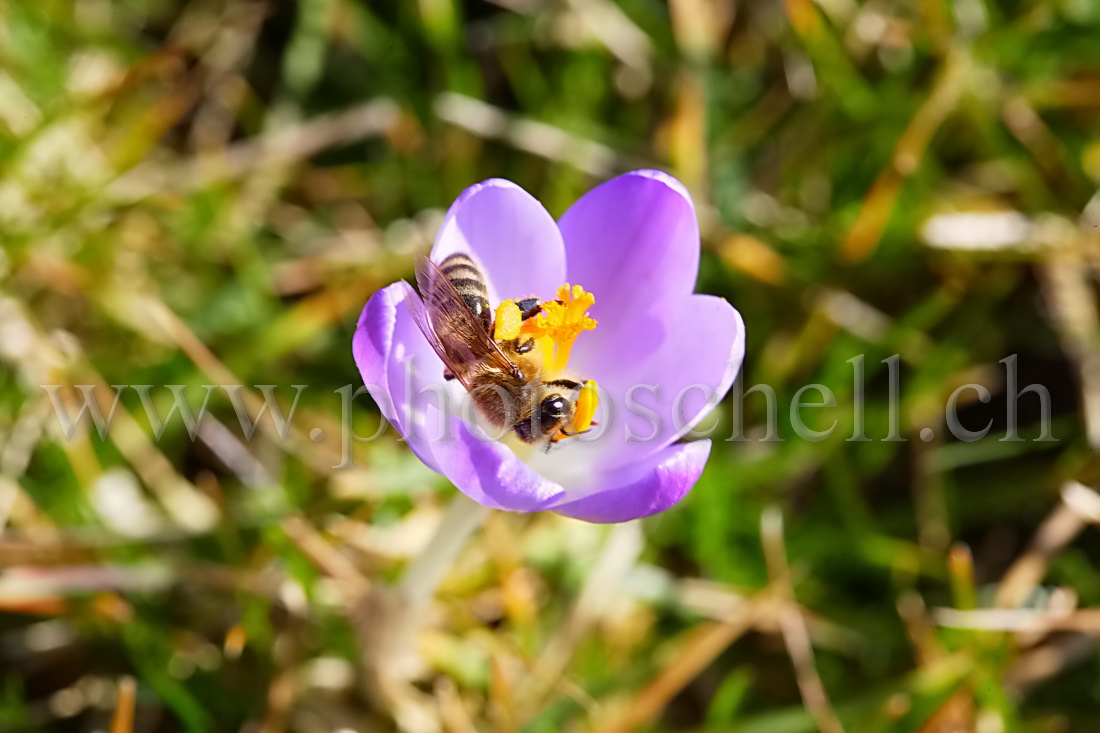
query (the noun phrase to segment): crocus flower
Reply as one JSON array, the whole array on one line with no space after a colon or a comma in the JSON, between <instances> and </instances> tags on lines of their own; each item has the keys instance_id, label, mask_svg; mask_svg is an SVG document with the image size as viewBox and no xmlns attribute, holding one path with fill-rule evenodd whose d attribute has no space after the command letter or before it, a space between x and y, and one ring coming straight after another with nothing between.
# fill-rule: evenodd
<instances>
[{"instance_id":1,"label":"crocus flower","mask_svg":"<svg viewBox=\"0 0 1100 733\"><path fill-rule=\"evenodd\" d=\"M435 264L458 252L481 265L491 306L533 295L548 304L573 291L588 297L576 318L585 318L571 344L559 344L556 367L599 385L599 404L590 433L556 442L549 451L488 439L454 407L469 398L457 380L443 381L444 366L409 312L420 296L403 280L373 294L362 313L353 340L353 354L366 386L388 420L426 464L479 504L511 511L547 510L593 522L620 522L664 511L684 497L700 476L711 450L710 440L677 443L731 387L744 355L744 327L738 312L722 298L693 294L700 256L700 238L693 204L684 186L663 172L643 170L622 175L588 192L556 222L534 198L510 181L494 179L471 186L451 205L429 256Z\"/></svg>"}]
</instances>

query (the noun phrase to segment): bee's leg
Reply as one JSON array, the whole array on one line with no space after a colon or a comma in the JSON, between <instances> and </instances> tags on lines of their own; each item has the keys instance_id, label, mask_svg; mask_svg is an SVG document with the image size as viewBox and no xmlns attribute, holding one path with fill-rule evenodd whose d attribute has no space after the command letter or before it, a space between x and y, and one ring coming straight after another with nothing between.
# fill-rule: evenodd
<instances>
[{"instance_id":1,"label":"bee's leg","mask_svg":"<svg viewBox=\"0 0 1100 733\"><path fill-rule=\"evenodd\" d=\"M591 431L591 428L581 431L570 432L562 428L559 432L566 437L574 437L582 435L587 433ZM594 421L591 425L597 425Z\"/></svg>"},{"instance_id":2,"label":"bee's leg","mask_svg":"<svg viewBox=\"0 0 1100 733\"><path fill-rule=\"evenodd\" d=\"M589 432L589 430L572 432L569 431L564 428L559 428L558 432L547 440L545 452L550 453L551 449L568 438L574 437Z\"/></svg>"}]
</instances>

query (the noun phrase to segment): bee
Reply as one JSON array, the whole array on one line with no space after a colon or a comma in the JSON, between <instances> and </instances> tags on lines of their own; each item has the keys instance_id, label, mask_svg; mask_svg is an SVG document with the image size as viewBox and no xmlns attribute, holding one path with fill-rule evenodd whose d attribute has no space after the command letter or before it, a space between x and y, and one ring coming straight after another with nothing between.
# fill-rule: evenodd
<instances>
[{"instance_id":1,"label":"bee","mask_svg":"<svg viewBox=\"0 0 1100 733\"><path fill-rule=\"evenodd\" d=\"M533 338L527 337L498 341L493 338L493 316L482 272L468 256L456 253L449 256L438 266L422 255L417 258L416 279L422 300L410 303L410 311L417 325L445 365L444 378L458 380L470 395L475 407L492 427L499 430L511 429L523 443L534 444L546 441L548 451L552 443L587 431L568 431L584 383L566 378L545 379L543 361ZM538 299L530 298L518 302L523 318L531 318L539 312Z\"/></svg>"}]
</instances>

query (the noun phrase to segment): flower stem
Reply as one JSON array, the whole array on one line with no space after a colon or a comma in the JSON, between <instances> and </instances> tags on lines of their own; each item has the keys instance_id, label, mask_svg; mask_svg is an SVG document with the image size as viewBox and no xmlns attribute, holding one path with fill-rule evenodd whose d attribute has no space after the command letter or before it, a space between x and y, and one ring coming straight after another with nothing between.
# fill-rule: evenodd
<instances>
[{"instance_id":1,"label":"flower stem","mask_svg":"<svg viewBox=\"0 0 1100 733\"><path fill-rule=\"evenodd\" d=\"M442 580L469 538L482 523L490 509L480 505L459 492L450 503L428 545L407 567L396 587L375 589L367 595L356 616L361 636L361 650L368 693L394 709L408 707L410 695L416 691L407 684L422 670L423 662L418 652L418 638L428 606Z\"/></svg>"},{"instance_id":2,"label":"flower stem","mask_svg":"<svg viewBox=\"0 0 1100 733\"><path fill-rule=\"evenodd\" d=\"M450 503L436 531L425 550L407 567L398 585L398 589L406 604L408 626L419 624L419 614L431 599L446 573L469 538L484 521L490 509L479 504L459 492Z\"/></svg>"}]
</instances>

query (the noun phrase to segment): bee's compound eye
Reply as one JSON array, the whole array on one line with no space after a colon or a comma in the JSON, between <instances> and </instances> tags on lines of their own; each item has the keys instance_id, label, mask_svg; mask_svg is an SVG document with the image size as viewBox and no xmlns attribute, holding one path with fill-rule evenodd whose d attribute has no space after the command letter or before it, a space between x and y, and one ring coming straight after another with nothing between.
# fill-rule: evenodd
<instances>
[{"instance_id":1,"label":"bee's compound eye","mask_svg":"<svg viewBox=\"0 0 1100 733\"><path fill-rule=\"evenodd\" d=\"M520 354L524 354L528 353L534 349L535 345L535 339L528 339L527 341L517 347L516 352Z\"/></svg>"},{"instance_id":2,"label":"bee's compound eye","mask_svg":"<svg viewBox=\"0 0 1100 733\"><path fill-rule=\"evenodd\" d=\"M559 420L569 414L569 404L562 396L553 396L545 399L541 404L540 412L542 419L546 421Z\"/></svg>"}]
</instances>

